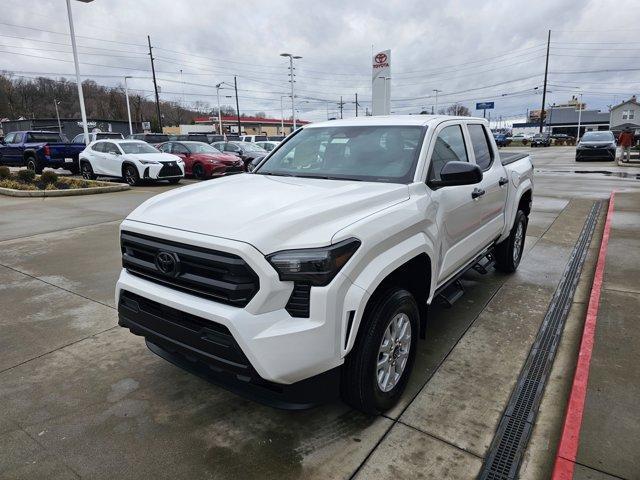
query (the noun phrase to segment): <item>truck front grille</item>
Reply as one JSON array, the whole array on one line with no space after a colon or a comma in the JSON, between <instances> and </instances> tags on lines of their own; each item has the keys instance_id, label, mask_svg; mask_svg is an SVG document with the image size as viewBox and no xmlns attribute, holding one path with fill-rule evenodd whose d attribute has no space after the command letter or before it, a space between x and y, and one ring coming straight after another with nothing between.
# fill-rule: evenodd
<instances>
[{"instance_id":1,"label":"truck front grille","mask_svg":"<svg viewBox=\"0 0 640 480\"><path fill-rule=\"evenodd\" d=\"M121 234L121 246L123 267L130 273L190 294L238 307L245 307L259 289L259 280L257 275L241 257L229 253L188 245L124 231Z\"/></svg>"}]
</instances>

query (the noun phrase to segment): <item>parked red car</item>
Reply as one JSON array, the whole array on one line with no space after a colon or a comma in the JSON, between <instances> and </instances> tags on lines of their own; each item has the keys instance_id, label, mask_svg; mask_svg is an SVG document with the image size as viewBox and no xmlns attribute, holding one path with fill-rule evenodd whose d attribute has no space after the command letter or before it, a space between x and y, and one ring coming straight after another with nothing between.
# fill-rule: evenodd
<instances>
[{"instance_id":1,"label":"parked red car","mask_svg":"<svg viewBox=\"0 0 640 480\"><path fill-rule=\"evenodd\" d=\"M242 160L237 156L223 153L210 145L203 142L189 141L170 141L156 146L159 150L179 156L185 162L185 174L201 179L224 176L230 174L240 173L245 171L245 166Z\"/></svg>"}]
</instances>

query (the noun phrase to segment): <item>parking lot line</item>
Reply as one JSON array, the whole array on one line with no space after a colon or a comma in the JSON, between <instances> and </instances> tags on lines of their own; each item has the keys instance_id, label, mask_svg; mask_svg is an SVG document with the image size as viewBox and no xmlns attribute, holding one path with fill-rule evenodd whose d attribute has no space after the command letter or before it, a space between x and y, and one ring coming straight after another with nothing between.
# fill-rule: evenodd
<instances>
[{"instance_id":1,"label":"parking lot line","mask_svg":"<svg viewBox=\"0 0 640 480\"><path fill-rule=\"evenodd\" d=\"M600 250L593 282L578 359L564 424L553 473L552 480L571 480L573 476L578 448L588 382L590 364L593 350L594 338L604 273L608 244L615 201L615 192L612 192L610 198Z\"/></svg>"}]
</instances>

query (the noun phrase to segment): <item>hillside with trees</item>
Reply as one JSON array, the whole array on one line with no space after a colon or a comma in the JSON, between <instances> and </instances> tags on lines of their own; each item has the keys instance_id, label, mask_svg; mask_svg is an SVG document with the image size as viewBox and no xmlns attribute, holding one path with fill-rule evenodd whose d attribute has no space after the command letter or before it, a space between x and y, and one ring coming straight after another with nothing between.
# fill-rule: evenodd
<instances>
[{"instance_id":1,"label":"hillside with trees","mask_svg":"<svg viewBox=\"0 0 640 480\"><path fill-rule=\"evenodd\" d=\"M61 118L80 118L80 110L76 83L63 78L59 80L44 77L30 78L14 76L0 72L0 118L16 119L21 118L56 118L54 99L58 101L59 114ZM98 84L92 80L82 81L87 118L110 120L126 120L127 116L124 86L108 87ZM160 105L163 122L167 126L192 123L196 117L217 114L217 109L212 109L207 102L197 101L193 104L194 108L185 108L178 102L161 101ZM144 96L130 89L129 94L133 121L150 121L155 124L156 115L155 104L152 95ZM235 115L235 108L224 105L221 109L224 115Z\"/></svg>"}]
</instances>

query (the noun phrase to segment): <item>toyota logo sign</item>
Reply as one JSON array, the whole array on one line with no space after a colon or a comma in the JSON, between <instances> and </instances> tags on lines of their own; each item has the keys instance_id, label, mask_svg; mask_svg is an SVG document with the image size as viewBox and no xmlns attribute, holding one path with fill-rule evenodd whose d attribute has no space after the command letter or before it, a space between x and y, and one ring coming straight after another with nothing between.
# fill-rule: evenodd
<instances>
[{"instance_id":1,"label":"toyota logo sign","mask_svg":"<svg viewBox=\"0 0 640 480\"><path fill-rule=\"evenodd\" d=\"M377 64L381 64L386 62L387 60L387 55L383 53L380 53L375 56L375 61Z\"/></svg>"},{"instance_id":2,"label":"toyota logo sign","mask_svg":"<svg viewBox=\"0 0 640 480\"><path fill-rule=\"evenodd\" d=\"M174 277L178 275L180 267L180 261L176 253L171 252L161 251L156 254L155 260L155 264L160 272L167 276Z\"/></svg>"}]
</instances>

